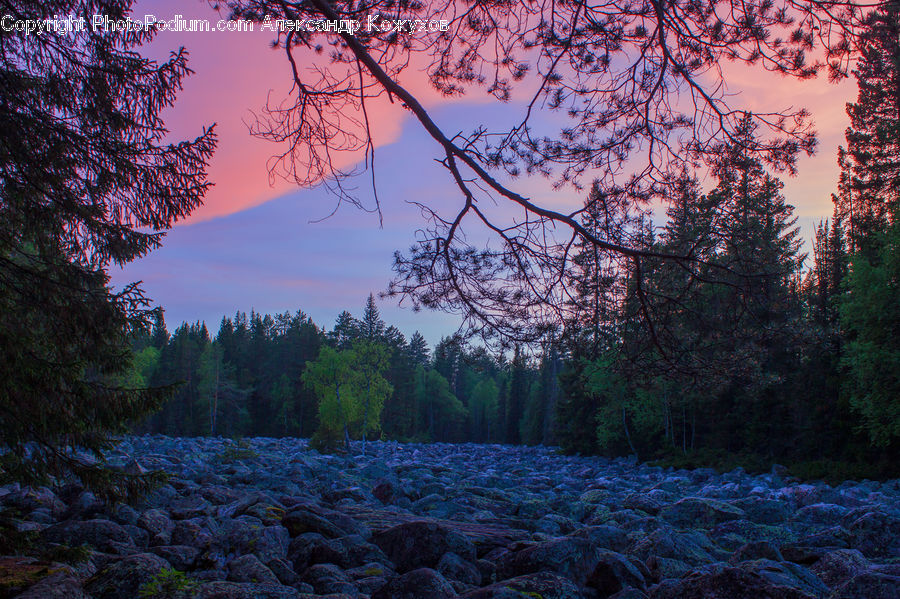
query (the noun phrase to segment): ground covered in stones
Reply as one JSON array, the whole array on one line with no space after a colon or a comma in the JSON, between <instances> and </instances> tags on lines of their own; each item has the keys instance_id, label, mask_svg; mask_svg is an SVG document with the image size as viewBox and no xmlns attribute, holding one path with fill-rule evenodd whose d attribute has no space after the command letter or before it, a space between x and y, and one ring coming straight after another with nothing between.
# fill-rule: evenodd
<instances>
[{"instance_id":1,"label":"ground covered in stones","mask_svg":"<svg viewBox=\"0 0 900 599\"><path fill-rule=\"evenodd\" d=\"M310 449L304 439L254 439L239 444L227 439L176 439L154 436L125 439L109 459L128 468L165 469L172 478L137 506L106 506L75 483L55 490L0 486L0 505L19 531L30 533L57 559L0 556L0 598L119 598L288 599L324 597L335 599L594 599L711 599L900 598L900 482L847 482L837 487L788 479L775 471L766 475L663 469L621 460L562 456L547 448L476 445L369 443L364 456L358 443L350 456L322 455Z\"/></svg>"}]
</instances>

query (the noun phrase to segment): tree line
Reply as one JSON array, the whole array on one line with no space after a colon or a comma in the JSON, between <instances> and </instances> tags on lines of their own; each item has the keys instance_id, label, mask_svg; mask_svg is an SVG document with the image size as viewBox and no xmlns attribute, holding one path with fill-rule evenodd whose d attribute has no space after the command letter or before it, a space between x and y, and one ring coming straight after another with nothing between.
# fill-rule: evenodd
<instances>
[{"instance_id":1,"label":"tree line","mask_svg":"<svg viewBox=\"0 0 900 599\"><path fill-rule=\"evenodd\" d=\"M583 238L573 245L566 275L574 292L567 301L568 321L529 351L518 345L499 357L456 336L443 338L432 352L418 332L409 339L382 321L371 295L360 319L344 311L328 332L303 313L225 317L213 339L202 323L180 326L169 339L162 325L135 343L142 377L154 386L184 381L171 402L144 427L169 434L298 435L337 441L351 438L560 444L565 451L656 458L678 456L706 463L728 456L743 456L762 465L778 461L811 463L816 474L827 474L839 461L867 466L867 474L893 473L900 434L900 310L897 209L900 202L900 115L894 99L900 87L898 5L894 2L870 14L855 75L860 90L857 102L847 106L852 121L838 159L841 170L832 219L818 223L808 257L781 181L753 149L761 146L753 116L746 114L731 138L717 147L718 158L704 189L696 174L684 170L673 183L664 226L659 228L619 190L595 184L585 201L579 225L598 239L616 230L642 251L640 260L603 251Z\"/></svg>"},{"instance_id":2,"label":"tree line","mask_svg":"<svg viewBox=\"0 0 900 599\"><path fill-rule=\"evenodd\" d=\"M555 375L561 364L558 353L537 363L517 349L510 359L489 354L484 348L470 346L458 336L444 337L432 350L418 331L408 339L395 327L384 322L371 294L359 319L344 310L329 331L301 311L271 315L251 312L223 318L214 337L203 323L181 324L170 335L160 314L152 330L134 336L131 384L174 388L172 397L161 410L137 426L137 430L175 435L284 436L314 437L324 442L383 438L426 441L524 443L553 442L553 411L544 404L556 391Z\"/></svg>"},{"instance_id":3,"label":"tree line","mask_svg":"<svg viewBox=\"0 0 900 599\"><path fill-rule=\"evenodd\" d=\"M749 455L768 463L778 460L806 463L817 476L830 473L838 462L856 464L865 475L897 474L895 457L900 446L900 219L900 109L896 102L900 86L900 4L886 3L868 17L856 71L859 98L846 109L852 120L838 158L841 172L832 218L817 225L808 269L793 209L782 194L782 184L748 148L759 147L753 120L746 117L729 143L721 144L709 191L704 193L695 177L684 172L669 203L666 225L658 232L640 216L626 215L622 204L595 186L586 202L581 223L595 230L616 219L634 230L646 249L688 258L695 265L693 274L678 260L641 260L636 266L611 263L587 245L578 248L572 275L578 282L566 369L561 378L564 391L559 413L561 444L571 451L657 456L684 455Z\"/></svg>"}]
</instances>

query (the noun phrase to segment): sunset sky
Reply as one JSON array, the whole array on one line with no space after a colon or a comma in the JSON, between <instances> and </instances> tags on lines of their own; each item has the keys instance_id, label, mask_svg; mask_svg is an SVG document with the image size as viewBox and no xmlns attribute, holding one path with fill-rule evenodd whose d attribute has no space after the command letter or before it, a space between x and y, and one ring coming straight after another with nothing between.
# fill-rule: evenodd
<instances>
[{"instance_id":1,"label":"sunset sky","mask_svg":"<svg viewBox=\"0 0 900 599\"><path fill-rule=\"evenodd\" d=\"M270 49L271 34L263 32L160 33L146 52L159 59L182 44L190 51L191 76L174 107L164 114L174 140L198 135L204 125L216 123L220 142L209 169L214 185L202 207L168 233L162 248L112 274L116 286L139 279L148 295L165 308L170 331L183 321L205 320L214 335L222 317L240 310L273 313L301 309L329 330L342 308L360 316L367 294L384 290L390 278L393 251L407 249L422 222L408 198L448 204L459 199L444 170L432 160L437 154L435 145L399 105L378 106L370 116L375 132L378 187L384 213L384 227L379 229L378 216L343 206L334 217L314 224L333 210L335 200L322 189L298 189L281 179L270 180L266 164L278 147L249 135L247 125L268 99L282 99L288 89L289 67L283 53ZM730 91L742 93L740 103L751 108L805 107L811 111L820 136L817 155L799 160L799 176L785 179L785 196L795 207L804 238L810 238L814 223L832 213L830 197L837 181L836 152L848 122L844 107L856 94L853 80L834 86L823 79L799 83L749 68L728 66ZM517 111L517 103L499 104L478 93L449 103L428 92L422 80L408 82L422 95L436 122L449 130L469 128L476 122L493 122ZM458 318L447 314L415 313L389 299L378 302L384 319L408 335L419 329L431 345L457 328ZM205 2L139 1L133 14L153 16L220 19ZM515 188L558 207L578 205L584 199L568 189L552 194L542 180L519 179Z\"/></svg>"}]
</instances>

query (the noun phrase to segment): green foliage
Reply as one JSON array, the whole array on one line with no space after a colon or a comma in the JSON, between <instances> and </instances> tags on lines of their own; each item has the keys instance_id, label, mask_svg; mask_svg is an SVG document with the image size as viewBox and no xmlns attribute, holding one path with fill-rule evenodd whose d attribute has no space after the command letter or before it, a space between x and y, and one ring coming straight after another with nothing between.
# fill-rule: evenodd
<instances>
[{"instance_id":1,"label":"green foliage","mask_svg":"<svg viewBox=\"0 0 900 599\"><path fill-rule=\"evenodd\" d=\"M498 415L498 401L499 391L494 379L485 379L478 382L474 388L469 401L469 411L472 419L473 435L476 440L487 442L493 439L492 434L496 435L499 422Z\"/></svg>"},{"instance_id":2,"label":"green foliage","mask_svg":"<svg viewBox=\"0 0 900 599\"><path fill-rule=\"evenodd\" d=\"M874 446L885 447L900 440L900 379L896 376L900 369L900 223L895 216L894 222L878 244L877 262L873 263L861 255L854 256L847 285L848 292L841 307L841 318L849 339L845 347L843 362L848 371L843 386L852 407L862 417L862 425Z\"/></svg>"},{"instance_id":3,"label":"green foliage","mask_svg":"<svg viewBox=\"0 0 900 599\"><path fill-rule=\"evenodd\" d=\"M900 95L900 2L893 0L879 3L878 7L868 13L858 43L860 55L854 73L858 89L857 101L846 106L851 121L846 133L847 149L840 149L839 162L843 170L840 192L835 195L837 214L846 223L852 251L872 260L878 251L879 235L885 231L900 203L900 162L897 157L900 140L900 117L897 106L897 99Z\"/></svg>"},{"instance_id":4,"label":"green foliage","mask_svg":"<svg viewBox=\"0 0 900 599\"><path fill-rule=\"evenodd\" d=\"M360 394L361 406L357 427L360 431L364 442L368 432L378 429L382 410L386 401L392 395L393 387L382 377L388 366L389 355L388 349L384 344L370 340L357 340L352 344L353 356L352 368ZM376 322L368 325L368 329L372 332L373 336L378 334L379 328Z\"/></svg>"},{"instance_id":5,"label":"green foliage","mask_svg":"<svg viewBox=\"0 0 900 599\"><path fill-rule=\"evenodd\" d=\"M176 52L161 64L141 57L140 46L152 36L90 28L68 34L63 45L51 37L0 33L3 74L0 84L3 126L0 185L0 378L0 445L4 449L1 479L35 483L69 472L100 485L113 480L99 456L110 445L109 434L124 431L129 423L158 408L168 391L143 389L126 346L131 333L149 325L148 301L136 286L111 291L106 269L139 258L159 245L162 232L199 205L208 186L204 170L215 143L210 129L196 140L173 144L161 143L167 131L160 115L171 105L188 71L185 51ZM56 14L92 14L95 4L75 0L52 3L17 3L16 18L41 20ZM103 5L111 19L123 18L130 10L130 2ZM69 447L82 447L94 459L71 452Z\"/></svg>"},{"instance_id":6,"label":"green foliage","mask_svg":"<svg viewBox=\"0 0 900 599\"><path fill-rule=\"evenodd\" d=\"M42 549L40 553L40 558L50 562L57 562L75 565L86 563L90 558L93 552L92 548L86 544L82 544L74 547L62 544L56 544Z\"/></svg>"},{"instance_id":7,"label":"green foliage","mask_svg":"<svg viewBox=\"0 0 900 599\"><path fill-rule=\"evenodd\" d=\"M138 598L143 599L188 599L194 596L194 592L200 584L183 572L170 568L163 568L156 576L141 585L138 590Z\"/></svg>"},{"instance_id":8,"label":"green foliage","mask_svg":"<svg viewBox=\"0 0 900 599\"><path fill-rule=\"evenodd\" d=\"M349 448L349 424L361 416L361 405L356 377L353 368L356 357L355 352L349 349L340 351L324 346L315 360L307 363L302 378L304 384L313 389L319 400L318 410L320 430L343 431L345 443Z\"/></svg>"},{"instance_id":9,"label":"green foliage","mask_svg":"<svg viewBox=\"0 0 900 599\"><path fill-rule=\"evenodd\" d=\"M427 439L433 441L447 438L449 430L466 418L468 411L462 403L450 390L450 385L446 378L434 369L425 369L420 366L417 370L415 395L421 416L427 432Z\"/></svg>"},{"instance_id":10,"label":"green foliage","mask_svg":"<svg viewBox=\"0 0 900 599\"><path fill-rule=\"evenodd\" d=\"M215 461L226 464L228 464L243 460L251 460L258 457L258 453L250 447L249 443L242 439L236 439L216 456Z\"/></svg>"},{"instance_id":11,"label":"green foliage","mask_svg":"<svg viewBox=\"0 0 900 599\"><path fill-rule=\"evenodd\" d=\"M14 597L29 587L60 570L51 568L49 563L32 562L26 558L16 557L0 557L0 597L7 598Z\"/></svg>"}]
</instances>

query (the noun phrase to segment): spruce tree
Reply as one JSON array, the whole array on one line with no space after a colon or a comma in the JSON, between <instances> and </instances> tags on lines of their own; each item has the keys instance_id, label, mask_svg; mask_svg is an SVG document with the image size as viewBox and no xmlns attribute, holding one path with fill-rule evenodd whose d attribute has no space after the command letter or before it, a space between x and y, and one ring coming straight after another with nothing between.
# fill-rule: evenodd
<instances>
[{"instance_id":1,"label":"spruce tree","mask_svg":"<svg viewBox=\"0 0 900 599\"><path fill-rule=\"evenodd\" d=\"M160 115L172 104L188 71L186 53L182 48L161 64L141 56L139 47L150 39L151 32L119 32L89 27L64 35L26 35L17 31L0 30L0 278L0 447L0 479L34 483L70 471L109 496L131 490L125 478L112 476L102 461L102 451L110 446L110 433L124 431L127 424L159 406L166 393L162 390L133 389L110 383L129 367L128 331L149 325L148 301L135 285L118 292L109 289L108 266L125 264L159 246L164 230L199 206L207 189L205 169L215 143L210 129L193 141L169 144L162 141L167 133ZM96 0L13 3L4 10L21 19L46 20L60 14L87 16L100 13L119 20L130 11L130 2Z\"/></svg>"},{"instance_id":2,"label":"spruce tree","mask_svg":"<svg viewBox=\"0 0 900 599\"><path fill-rule=\"evenodd\" d=\"M896 375L900 361L898 321L900 262L898 258L900 203L900 2L893 0L881 5L868 15L860 47L861 56L854 72L859 90L856 103L847 105L852 124L847 131L846 164L850 174L849 189L835 196L836 208L846 220L852 251L846 287L840 306L840 322L844 334L842 363L846 369L843 385L843 393L858 416L872 444L882 447L894 447L900 438L900 404L897 399L900 389Z\"/></svg>"},{"instance_id":3,"label":"spruce tree","mask_svg":"<svg viewBox=\"0 0 900 599\"><path fill-rule=\"evenodd\" d=\"M854 72L858 87L857 102L848 104L847 111L851 122L846 132L847 150L840 154L849 176L846 189L836 196L840 216L847 225L852 247L868 256L874 256L877 252L878 233L885 231L893 212L900 201L900 1L891 0L882 4L868 15L859 44L860 57Z\"/></svg>"}]
</instances>

